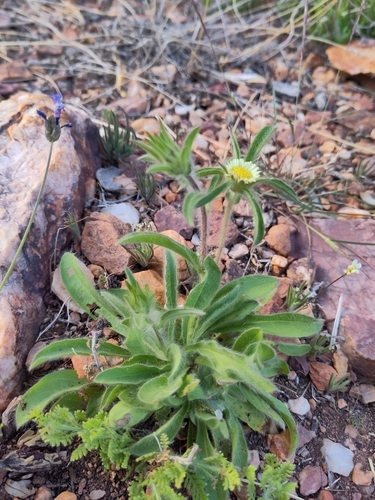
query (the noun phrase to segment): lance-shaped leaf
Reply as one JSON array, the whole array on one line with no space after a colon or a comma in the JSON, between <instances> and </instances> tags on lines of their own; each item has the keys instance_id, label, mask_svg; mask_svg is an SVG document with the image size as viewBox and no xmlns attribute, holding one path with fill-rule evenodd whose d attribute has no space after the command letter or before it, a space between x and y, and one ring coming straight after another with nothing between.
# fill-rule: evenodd
<instances>
[{"instance_id":1,"label":"lance-shaped leaf","mask_svg":"<svg viewBox=\"0 0 375 500\"><path fill-rule=\"evenodd\" d=\"M276 128L275 126L266 126L258 132L253 141L251 145L245 158L245 161L250 162L255 162L257 159L261 151L272 135L275 132Z\"/></svg>"},{"instance_id":2,"label":"lance-shaped leaf","mask_svg":"<svg viewBox=\"0 0 375 500\"><path fill-rule=\"evenodd\" d=\"M256 198L256 195L250 190L245 190L244 194L249 202L252 209L253 215L254 228L253 243L254 246L258 245L262 241L265 231L263 217L263 213L261 208Z\"/></svg>"},{"instance_id":3,"label":"lance-shaped leaf","mask_svg":"<svg viewBox=\"0 0 375 500\"><path fill-rule=\"evenodd\" d=\"M174 252L181 256L195 269L201 274L202 270L199 258L193 251L189 249L165 235L153 233L154 232L134 232L126 235L117 242L121 245L125 245L131 243L143 242L161 246Z\"/></svg>"},{"instance_id":4,"label":"lance-shaped leaf","mask_svg":"<svg viewBox=\"0 0 375 500\"><path fill-rule=\"evenodd\" d=\"M154 366L137 364L133 365L113 367L105 370L97 375L94 380L95 383L108 384L120 384L125 385L132 384L136 385L159 375L161 370Z\"/></svg>"},{"instance_id":5,"label":"lance-shaped leaf","mask_svg":"<svg viewBox=\"0 0 375 500\"><path fill-rule=\"evenodd\" d=\"M232 457L231 457L233 465L236 467L242 468L246 466L248 459L248 449L244 434L244 430L237 417L231 411L227 411L229 415L228 423L231 440L232 448Z\"/></svg>"},{"instance_id":6,"label":"lance-shaped leaf","mask_svg":"<svg viewBox=\"0 0 375 500\"><path fill-rule=\"evenodd\" d=\"M266 184L270 186L285 199L289 201L293 202L299 205L303 205L302 204L298 197L292 188L282 181L278 179L272 178L261 178L254 182L253 186L260 184Z\"/></svg>"},{"instance_id":7,"label":"lance-shaped leaf","mask_svg":"<svg viewBox=\"0 0 375 500\"><path fill-rule=\"evenodd\" d=\"M59 370L46 375L27 391L22 397L16 411L16 423L18 428L28 421L31 410L38 410L43 411L47 405L62 395L80 390L86 386L90 385L89 381L85 379L79 379L75 370Z\"/></svg>"},{"instance_id":8,"label":"lance-shaped leaf","mask_svg":"<svg viewBox=\"0 0 375 500\"><path fill-rule=\"evenodd\" d=\"M187 401L169 420L154 433L150 434L127 448L128 452L136 456L140 456L159 451L159 446L158 438L160 438L161 434L166 434L171 443L180 429L187 414L189 405Z\"/></svg>"},{"instance_id":9,"label":"lance-shaped leaf","mask_svg":"<svg viewBox=\"0 0 375 500\"><path fill-rule=\"evenodd\" d=\"M143 403L150 404L154 404L160 401L164 400L176 392L180 387L183 381L182 377L177 377L171 380L165 375L160 375L149 380L143 384L140 388L138 392L138 396L139 400Z\"/></svg>"},{"instance_id":10,"label":"lance-shaped leaf","mask_svg":"<svg viewBox=\"0 0 375 500\"><path fill-rule=\"evenodd\" d=\"M247 356L233 351L221 346L216 341L202 341L185 348L185 352L196 352L200 355L196 360L197 363L201 363L212 368L215 372L214 377L224 382L229 382L242 381L254 387L263 392L271 392L275 389L273 384L261 375L256 365L249 360Z\"/></svg>"},{"instance_id":11,"label":"lance-shaped leaf","mask_svg":"<svg viewBox=\"0 0 375 500\"><path fill-rule=\"evenodd\" d=\"M238 159L242 158L241 157L241 152L238 141L234 133L231 130L230 134L233 150L233 158Z\"/></svg>"},{"instance_id":12,"label":"lance-shaped leaf","mask_svg":"<svg viewBox=\"0 0 375 500\"><path fill-rule=\"evenodd\" d=\"M224 175L224 171L219 167L203 167L196 171L196 175L200 178L202 177L213 176L218 176L222 177Z\"/></svg>"},{"instance_id":13,"label":"lance-shaped leaf","mask_svg":"<svg viewBox=\"0 0 375 500\"><path fill-rule=\"evenodd\" d=\"M36 354L30 366L29 370L33 370L38 366L46 362L71 356L75 354L85 356L89 356L92 354L91 343L91 339L65 339L67 340L56 341L51 343ZM106 356L116 356L125 357L129 356L129 351L121 346L115 345L109 342L103 342L96 351L99 355Z\"/></svg>"},{"instance_id":14,"label":"lance-shaped leaf","mask_svg":"<svg viewBox=\"0 0 375 500\"><path fill-rule=\"evenodd\" d=\"M178 280L177 273L177 267L176 258L174 254L170 251L166 249L165 254L164 284L165 282L164 288L166 300L166 307L169 309L173 309L177 307Z\"/></svg>"}]
</instances>

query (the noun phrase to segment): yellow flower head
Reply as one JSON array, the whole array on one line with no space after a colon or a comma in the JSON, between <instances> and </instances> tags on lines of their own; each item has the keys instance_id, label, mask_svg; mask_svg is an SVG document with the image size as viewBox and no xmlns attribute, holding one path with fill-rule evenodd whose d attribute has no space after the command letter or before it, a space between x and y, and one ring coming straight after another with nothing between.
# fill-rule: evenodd
<instances>
[{"instance_id":1,"label":"yellow flower head","mask_svg":"<svg viewBox=\"0 0 375 500\"><path fill-rule=\"evenodd\" d=\"M236 182L242 182L246 184L250 184L254 182L259 179L260 175L260 170L256 164L252 162L247 162L242 159L231 159L226 165L227 174L230 178Z\"/></svg>"},{"instance_id":2,"label":"yellow flower head","mask_svg":"<svg viewBox=\"0 0 375 500\"><path fill-rule=\"evenodd\" d=\"M362 266L363 265L356 260L355 260L344 270L344 274L346 275L357 274L361 268Z\"/></svg>"}]
</instances>

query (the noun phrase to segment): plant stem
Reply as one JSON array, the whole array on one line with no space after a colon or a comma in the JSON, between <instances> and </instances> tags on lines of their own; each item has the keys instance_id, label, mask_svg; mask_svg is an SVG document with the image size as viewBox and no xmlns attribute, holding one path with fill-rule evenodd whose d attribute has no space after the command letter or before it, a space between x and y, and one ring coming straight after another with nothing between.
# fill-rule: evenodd
<instances>
[{"instance_id":1,"label":"plant stem","mask_svg":"<svg viewBox=\"0 0 375 500\"><path fill-rule=\"evenodd\" d=\"M234 205L235 195L231 192L227 199L227 204L225 210L223 219L223 223L221 231L219 243L215 259L216 264L218 264L220 260L221 255L224 245L229 222L232 211L233 205Z\"/></svg>"},{"instance_id":2,"label":"plant stem","mask_svg":"<svg viewBox=\"0 0 375 500\"><path fill-rule=\"evenodd\" d=\"M200 208L201 214L201 257L202 261L204 260L207 255L207 234L208 228L207 217L207 213L205 208L204 206ZM188 179L190 183L194 190L199 191L200 189L196 181L189 175L188 174Z\"/></svg>"},{"instance_id":3,"label":"plant stem","mask_svg":"<svg viewBox=\"0 0 375 500\"><path fill-rule=\"evenodd\" d=\"M35 202L33 210L24 234L18 247L15 255L3 279L0 284L0 291L1 291L8 279L13 270L16 263L18 257L22 250L27 238L35 218L36 213L41 200L46 182L51 159L53 146L53 142L50 143L50 148L46 167L43 179L36 202Z\"/></svg>"}]
</instances>

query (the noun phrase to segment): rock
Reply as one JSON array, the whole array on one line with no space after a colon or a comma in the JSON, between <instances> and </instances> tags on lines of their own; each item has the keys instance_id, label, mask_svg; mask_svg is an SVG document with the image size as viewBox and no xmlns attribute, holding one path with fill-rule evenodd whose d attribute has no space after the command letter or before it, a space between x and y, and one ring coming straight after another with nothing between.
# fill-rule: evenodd
<instances>
[{"instance_id":1,"label":"rock","mask_svg":"<svg viewBox=\"0 0 375 500\"><path fill-rule=\"evenodd\" d=\"M331 492L326 490L322 490L319 492L318 499L319 500L334 500L334 498Z\"/></svg>"},{"instance_id":2,"label":"rock","mask_svg":"<svg viewBox=\"0 0 375 500\"><path fill-rule=\"evenodd\" d=\"M243 275L243 271L242 267L234 260L230 259L226 261L225 266L225 270L222 276L221 282L221 286L229 282L242 277Z\"/></svg>"},{"instance_id":3,"label":"rock","mask_svg":"<svg viewBox=\"0 0 375 500\"><path fill-rule=\"evenodd\" d=\"M301 494L305 496L315 494L318 490L327 485L327 477L320 466L314 466L308 465L300 472L299 477L299 489Z\"/></svg>"},{"instance_id":4,"label":"rock","mask_svg":"<svg viewBox=\"0 0 375 500\"><path fill-rule=\"evenodd\" d=\"M35 494L34 499L35 500L53 500L53 495L50 489L45 486L39 487Z\"/></svg>"},{"instance_id":5,"label":"rock","mask_svg":"<svg viewBox=\"0 0 375 500\"><path fill-rule=\"evenodd\" d=\"M139 223L140 218L138 210L131 204L123 202L125 203L118 203L109 205L101 210L101 213L110 214L116 217L124 223L136 225Z\"/></svg>"},{"instance_id":6,"label":"rock","mask_svg":"<svg viewBox=\"0 0 375 500\"><path fill-rule=\"evenodd\" d=\"M288 260L287 258L280 255L274 254L276 255L273 255L271 260L272 272L273 275L278 276L282 275L288 266Z\"/></svg>"},{"instance_id":7,"label":"rock","mask_svg":"<svg viewBox=\"0 0 375 500\"><path fill-rule=\"evenodd\" d=\"M165 248L160 246L153 246L153 256L149 262L148 267L153 270L157 272L159 276L163 276L164 270L164 260ZM179 281L185 281L189 276L189 272L185 260L180 256L175 254L177 260L177 264L178 276ZM186 242L183 237L179 235L176 231L172 230L167 230L160 233L171 238L182 245L187 246Z\"/></svg>"},{"instance_id":8,"label":"rock","mask_svg":"<svg viewBox=\"0 0 375 500\"><path fill-rule=\"evenodd\" d=\"M232 259L239 259L249 254L249 248L244 244L235 244L231 249L228 254Z\"/></svg>"},{"instance_id":9,"label":"rock","mask_svg":"<svg viewBox=\"0 0 375 500\"><path fill-rule=\"evenodd\" d=\"M302 416L309 412L311 410L310 405L308 401L305 397L301 396L299 398L295 399L289 399L288 402L289 409L294 413Z\"/></svg>"},{"instance_id":10,"label":"rock","mask_svg":"<svg viewBox=\"0 0 375 500\"><path fill-rule=\"evenodd\" d=\"M279 254L285 257L292 256L294 248L293 238L292 236L294 232L289 224L282 223L278 223L277 225L271 227L265 237L265 240L269 247L276 251Z\"/></svg>"},{"instance_id":11,"label":"rock","mask_svg":"<svg viewBox=\"0 0 375 500\"><path fill-rule=\"evenodd\" d=\"M93 264L99 265L104 268L108 272L117 275L123 274L125 267L128 267L134 263L134 259L125 248L118 244L118 240L123 236L131 232L131 226L121 221L113 215L94 212L90 216L86 222L82 235L81 246L82 252L89 261Z\"/></svg>"},{"instance_id":12,"label":"rock","mask_svg":"<svg viewBox=\"0 0 375 500\"><path fill-rule=\"evenodd\" d=\"M294 456L292 457L289 456L290 450L290 435L288 429L278 434L267 434L267 444L269 448L271 453L275 454L279 459L284 460L289 459L293 464Z\"/></svg>"},{"instance_id":13,"label":"rock","mask_svg":"<svg viewBox=\"0 0 375 500\"><path fill-rule=\"evenodd\" d=\"M260 464L260 460L259 451L257 450L248 450L248 465L252 465L258 468Z\"/></svg>"},{"instance_id":14,"label":"rock","mask_svg":"<svg viewBox=\"0 0 375 500\"><path fill-rule=\"evenodd\" d=\"M35 488L31 487L31 479L24 479L17 481L11 479L7 479L5 483L4 488L7 493L13 497L16 497L16 499L25 499L30 496L34 494L36 490Z\"/></svg>"},{"instance_id":15,"label":"rock","mask_svg":"<svg viewBox=\"0 0 375 500\"><path fill-rule=\"evenodd\" d=\"M349 394L352 398L359 399L362 403L367 404L371 403L375 401L375 387L371 385L365 384L361 384L357 386L354 386L350 389Z\"/></svg>"},{"instance_id":16,"label":"rock","mask_svg":"<svg viewBox=\"0 0 375 500\"><path fill-rule=\"evenodd\" d=\"M309 375L311 380L315 386L319 391L327 391L328 387L331 377L339 378L338 374L334 368L330 366L325 363L319 362L310 362L310 370Z\"/></svg>"},{"instance_id":17,"label":"rock","mask_svg":"<svg viewBox=\"0 0 375 500\"><path fill-rule=\"evenodd\" d=\"M260 311L261 314L271 314L280 312L285 310L284 304L285 300L289 287L292 284L289 278L280 278L275 292L271 299L267 303Z\"/></svg>"},{"instance_id":18,"label":"rock","mask_svg":"<svg viewBox=\"0 0 375 500\"><path fill-rule=\"evenodd\" d=\"M358 435L358 431L356 428L349 424L347 424L345 428L344 433L350 436L351 438L356 439Z\"/></svg>"},{"instance_id":19,"label":"rock","mask_svg":"<svg viewBox=\"0 0 375 500\"><path fill-rule=\"evenodd\" d=\"M337 400L337 405L338 409L342 409L346 407L347 406L347 402L342 398L341 398Z\"/></svg>"},{"instance_id":20,"label":"rock","mask_svg":"<svg viewBox=\"0 0 375 500\"><path fill-rule=\"evenodd\" d=\"M217 247L219 243L221 229L223 222L223 213L215 209L211 209L208 215L208 230L207 245L210 247ZM230 245L234 243L239 236L239 232L236 224L231 220L229 222L227 231L225 239L225 245Z\"/></svg>"},{"instance_id":21,"label":"rock","mask_svg":"<svg viewBox=\"0 0 375 500\"><path fill-rule=\"evenodd\" d=\"M38 352L48 345L47 343L43 341L39 341L31 348L28 354L27 358L25 362L25 366L29 369L29 367L32 361Z\"/></svg>"},{"instance_id":22,"label":"rock","mask_svg":"<svg viewBox=\"0 0 375 500\"><path fill-rule=\"evenodd\" d=\"M339 297L343 294L343 305L340 329L340 339L341 347L355 373L365 378L370 382L375 382L375 344L373 340L375 328L374 298L375 294L375 270L365 262L373 263L375 256L375 247L364 244L374 240L375 228L375 220L351 220L316 219L308 222L313 228L327 236L336 240L362 242L360 254L363 266L359 274L346 276L335 283L319 295L317 300L323 311L327 320L327 327L331 332L336 313ZM297 223L298 231L296 235L296 248L298 248L298 256L305 257L311 250L312 258L316 267L315 280L326 285L339 277L351 262L327 244L313 231L309 231L309 236L305 227L302 223ZM358 245L345 244L345 251L353 260L358 258Z\"/></svg>"},{"instance_id":23,"label":"rock","mask_svg":"<svg viewBox=\"0 0 375 500\"><path fill-rule=\"evenodd\" d=\"M66 491L61 493L54 499L57 500L77 500L77 496L73 493L68 491Z\"/></svg>"},{"instance_id":24,"label":"rock","mask_svg":"<svg viewBox=\"0 0 375 500\"><path fill-rule=\"evenodd\" d=\"M57 231L67 211L74 213L77 219L81 218L87 189L100 162L97 141L97 129L90 121L88 115L77 108L67 106L61 117L61 123L72 122L74 127L62 129L60 140L54 143L51 164L42 201L30 233L13 272L1 293L0 302L0 411L6 407L7 403L18 390L22 382L24 373L22 368L28 352L33 345L45 313L43 297L49 290L51 257L54 253L55 247L64 250L71 237L69 231ZM50 146L45 136L45 128L42 118L36 114L39 108L49 115L53 113L53 102L49 96L21 92L0 103L0 127L4 131L0 136L0 177L1 181L0 200L0 281L9 266L28 222L36 200L45 170Z\"/></svg>"},{"instance_id":25,"label":"rock","mask_svg":"<svg viewBox=\"0 0 375 500\"><path fill-rule=\"evenodd\" d=\"M293 285L297 286L303 282L307 282L306 283L308 287L312 284L314 277L314 265L312 261L308 258L301 258L291 263L287 270L287 277L293 281Z\"/></svg>"},{"instance_id":26,"label":"rock","mask_svg":"<svg viewBox=\"0 0 375 500\"><path fill-rule=\"evenodd\" d=\"M329 439L324 439L323 442L322 452L326 462L328 471L332 472L348 477L353 469L353 457L354 455L352 451L338 443L334 442Z\"/></svg>"},{"instance_id":27,"label":"rock","mask_svg":"<svg viewBox=\"0 0 375 500\"><path fill-rule=\"evenodd\" d=\"M333 355L333 365L336 371L337 371L340 378L343 377L348 374L348 359L342 351L341 350L339 345L336 352Z\"/></svg>"},{"instance_id":28,"label":"rock","mask_svg":"<svg viewBox=\"0 0 375 500\"><path fill-rule=\"evenodd\" d=\"M155 293L155 297L156 301L163 305L165 304L164 282L162 278L155 270L149 269L150 270L141 271L134 274L134 276L139 285L143 288L147 285L151 291ZM126 287L126 280L125 280L122 287Z\"/></svg>"},{"instance_id":29,"label":"rock","mask_svg":"<svg viewBox=\"0 0 375 500\"><path fill-rule=\"evenodd\" d=\"M69 294L63 282L61 275L59 267L52 273L52 279L51 290L62 302L66 302L67 306L69 310L83 314L84 310L79 306L71 299ZM83 272L86 276L92 285L94 285L94 277L92 273L83 262L78 260L79 267Z\"/></svg>"},{"instance_id":30,"label":"rock","mask_svg":"<svg viewBox=\"0 0 375 500\"><path fill-rule=\"evenodd\" d=\"M99 500L105 496L106 494L107 493L103 490L94 490L90 492L89 496L90 500Z\"/></svg>"},{"instance_id":31,"label":"rock","mask_svg":"<svg viewBox=\"0 0 375 500\"><path fill-rule=\"evenodd\" d=\"M157 211L155 215L154 222L158 232L162 232L168 230L173 230L180 234L185 240L191 240L194 228L187 223L181 212L174 207L169 205Z\"/></svg>"},{"instance_id":32,"label":"rock","mask_svg":"<svg viewBox=\"0 0 375 500\"><path fill-rule=\"evenodd\" d=\"M305 428L305 427L300 424L298 424L298 441L297 450L301 448L306 444L310 442L312 439L316 437L316 432Z\"/></svg>"},{"instance_id":33,"label":"rock","mask_svg":"<svg viewBox=\"0 0 375 500\"><path fill-rule=\"evenodd\" d=\"M93 264L91 264L86 267L91 271L91 272L96 279L100 278L100 276L104 273L105 273L104 269L100 266Z\"/></svg>"},{"instance_id":34,"label":"rock","mask_svg":"<svg viewBox=\"0 0 375 500\"><path fill-rule=\"evenodd\" d=\"M362 468L362 464L360 463L356 463L353 470L352 475L352 480L356 485L365 486L369 486L372 484L374 477L372 471L363 471Z\"/></svg>"},{"instance_id":35,"label":"rock","mask_svg":"<svg viewBox=\"0 0 375 500\"><path fill-rule=\"evenodd\" d=\"M242 198L239 203L238 203L233 206L233 215L236 217L248 217L252 216L252 211L249 204L248 200L244 198Z\"/></svg>"},{"instance_id":36,"label":"rock","mask_svg":"<svg viewBox=\"0 0 375 500\"><path fill-rule=\"evenodd\" d=\"M96 177L98 181L105 190L111 192L121 192L127 195L134 195L137 191L137 187L133 180L127 177L123 174L122 170L116 167L107 167L98 169L96 173Z\"/></svg>"}]
</instances>

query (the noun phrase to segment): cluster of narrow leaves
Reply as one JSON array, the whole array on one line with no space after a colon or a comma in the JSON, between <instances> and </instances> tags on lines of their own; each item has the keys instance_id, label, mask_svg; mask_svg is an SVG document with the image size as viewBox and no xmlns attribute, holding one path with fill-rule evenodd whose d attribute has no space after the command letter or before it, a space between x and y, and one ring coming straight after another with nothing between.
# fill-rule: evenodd
<instances>
[{"instance_id":1,"label":"cluster of narrow leaves","mask_svg":"<svg viewBox=\"0 0 375 500\"><path fill-rule=\"evenodd\" d=\"M188 447L198 444L202 457L212 457L215 449L224 449L233 466L243 468L247 461L247 449L242 423L260 431L267 419L272 419L282 428L289 428L292 452L297 444L296 425L287 407L273 395L276 389L270 378L279 373L288 373L288 365L276 356L274 343L264 337L265 333L285 337L306 337L317 333L322 325L319 320L296 314L259 315L255 312L274 294L278 280L267 276L246 276L220 287L221 271L210 256L202 264L195 253L163 235L144 233L131 233L121 240L122 244L142 242L166 246L165 285L166 304L164 308L158 304L149 288L141 289L130 270L126 269L127 285L125 289L95 290L79 267L77 258L68 253L63 256L60 267L62 278L72 298L93 318L104 317L122 338L122 345L116 346L104 341L93 347L88 339L73 339L54 342L38 353L31 364L31 370L47 361L77 354L89 356L94 348L100 356L114 356L123 358L122 364L99 372L93 380L79 379L74 370L62 370L48 374L27 391L18 407L16 417L19 426L32 417L31 409L42 413L51 402L74 411L83 409L90 418L105 411L108 427L126 436L123 446L129 455L140 456L158 451L158 439L164 433L171 443L181 428L185 426ZM182 308L177 305L178 285L176 259L171 250L185 257L199 277ZM156 431L141 437L136 425L146 421L151 422ZM219 479L210 493L209 498L221 498L222 483ZM308 345L292 346L294 354L305 354ZM276 347L288 353L288 345L280 341ZM95 314L89 307L96 305ZM48 428L48 414L44 426Z\"/></svg>"}]
</instances>

